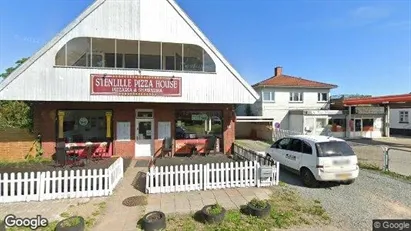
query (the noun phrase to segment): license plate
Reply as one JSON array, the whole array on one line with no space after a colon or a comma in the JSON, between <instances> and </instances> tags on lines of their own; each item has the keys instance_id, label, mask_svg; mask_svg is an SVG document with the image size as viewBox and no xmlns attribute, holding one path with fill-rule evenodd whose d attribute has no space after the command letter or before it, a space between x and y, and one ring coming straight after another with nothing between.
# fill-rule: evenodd
<instances>
[{"instance_id":1,"label":"license plate","mask_svg":"<svg viewBox=\"0 0 411 231\"><path fill-rule=\"evenodd\" d=\"M338 161L333 161L333 164L336 165L348 165L349 164L349 160L340 160Z\"/></svg>"},{"instance_id":2,"label":"license plate","mask_svg":"<svg viewBox=\"0 0 411 231\"><path fill-rule=\"evenodd\" d=\"M337 174L336 177L341 180L345 180L351 177L351 174Z\"/></svg>"}]
</instances>

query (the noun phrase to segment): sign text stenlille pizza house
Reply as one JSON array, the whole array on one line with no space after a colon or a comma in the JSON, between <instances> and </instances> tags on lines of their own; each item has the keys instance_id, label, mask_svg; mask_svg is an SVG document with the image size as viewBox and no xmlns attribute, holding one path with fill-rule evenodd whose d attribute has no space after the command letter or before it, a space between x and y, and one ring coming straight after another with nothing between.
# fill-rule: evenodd
<instances>
[{"instance_id":1,"label":"sign text stenlille pizza house","mask_svg":"<svg viewBox=\"0 0 411 231\"><path fill-rule=\"evenodd\" d=\"M181 96L181 77L165 77L132 75L101 75L91 74L91 95L123 95L156 96Z\"/></svg>"}]
</instances>

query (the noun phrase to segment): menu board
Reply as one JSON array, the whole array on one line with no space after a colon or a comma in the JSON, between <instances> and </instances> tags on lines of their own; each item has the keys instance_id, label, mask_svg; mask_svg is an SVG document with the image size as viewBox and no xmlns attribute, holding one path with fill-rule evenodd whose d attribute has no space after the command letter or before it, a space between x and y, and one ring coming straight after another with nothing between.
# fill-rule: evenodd
<instances>
[{"instance_id":1,"label":"menu board","mask_svg":"<svg viewBox=\"0 0 411 231\"><path fill-rule=\"evenodd\" d=\"M129 141L130 139L130 122L117 122L116 131L117 136L117 140L122 141Z\"/></svg>"},{"instance_id":2,"label":"menu board","mask_svg":"<svg viewBox=\"0 0 411 231\"><path fill-rule=\"evenodd\" d=\"M164 122L158 122L158 139L163 139L167 137L171 137L171 122L166 121Z\"/></svg>"}]
</instances>

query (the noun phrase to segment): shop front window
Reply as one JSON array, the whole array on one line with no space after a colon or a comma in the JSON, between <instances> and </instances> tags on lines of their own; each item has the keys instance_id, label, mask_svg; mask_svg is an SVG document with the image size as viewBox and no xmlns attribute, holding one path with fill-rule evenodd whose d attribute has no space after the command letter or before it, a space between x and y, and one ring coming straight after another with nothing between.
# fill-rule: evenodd
<instances>
[{"instance_id":1,"label":"shop front window","mask_svg":"<svg viewBox=\"0 0 411 231\"><path fill-rule=\"evenodd\" d=\"M372 119L362 119L362 125L363 131L373 131L374 125L374 120Z\"/></svg>"},{"instance_id":2,"label":"shop front window","mask_svg":"<svg viewBox=\"0 0 411 231\"><path fill-rule=\"evenodd\" d=\"M107 137L107 127L106 110L64 110L63 135L65 142L98 142L105 141Z\"/></svg>"},{"instance_id":3,"label":"shop front window","mask_svg":"<svg viewBox=\"0 0 411 231\"><path fill-rule=\"evenodd\" d=\"M178 111L176 114L176 120L175 139L200 139L207 138L211 136L215 136L221 138L223 133L222 122L222 115L221 111Z\"/></svg>"},{"instance_id":4,"label":"shop front window","mask_svg":"<svg viewBox=\"0 0 411 231\"><path fill-rule=\"evenodd\" d=\"M337 118L335 119L329 119L329 125L331 125L331 131L334 132L344 132L346 128L346 121L345 119L341 119Z\"/></svg>"}]
</instances>

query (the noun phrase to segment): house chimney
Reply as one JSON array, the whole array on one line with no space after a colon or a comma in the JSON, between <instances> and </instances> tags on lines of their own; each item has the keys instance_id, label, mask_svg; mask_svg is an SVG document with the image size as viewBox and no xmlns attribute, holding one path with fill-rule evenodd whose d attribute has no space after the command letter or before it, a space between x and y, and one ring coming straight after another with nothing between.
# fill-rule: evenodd
<instances>
[{"instance_id":1,"label":"house chimney","mask_svg":"<svg viewBox=\"0 0 411 231\"><path fill-rule=\"evenodd\" d=\"M279 76L282 75L282 67L278 66L279 67L275 67L275 71L274 72L275 76Z\"/></svg>"}]
</instances>

